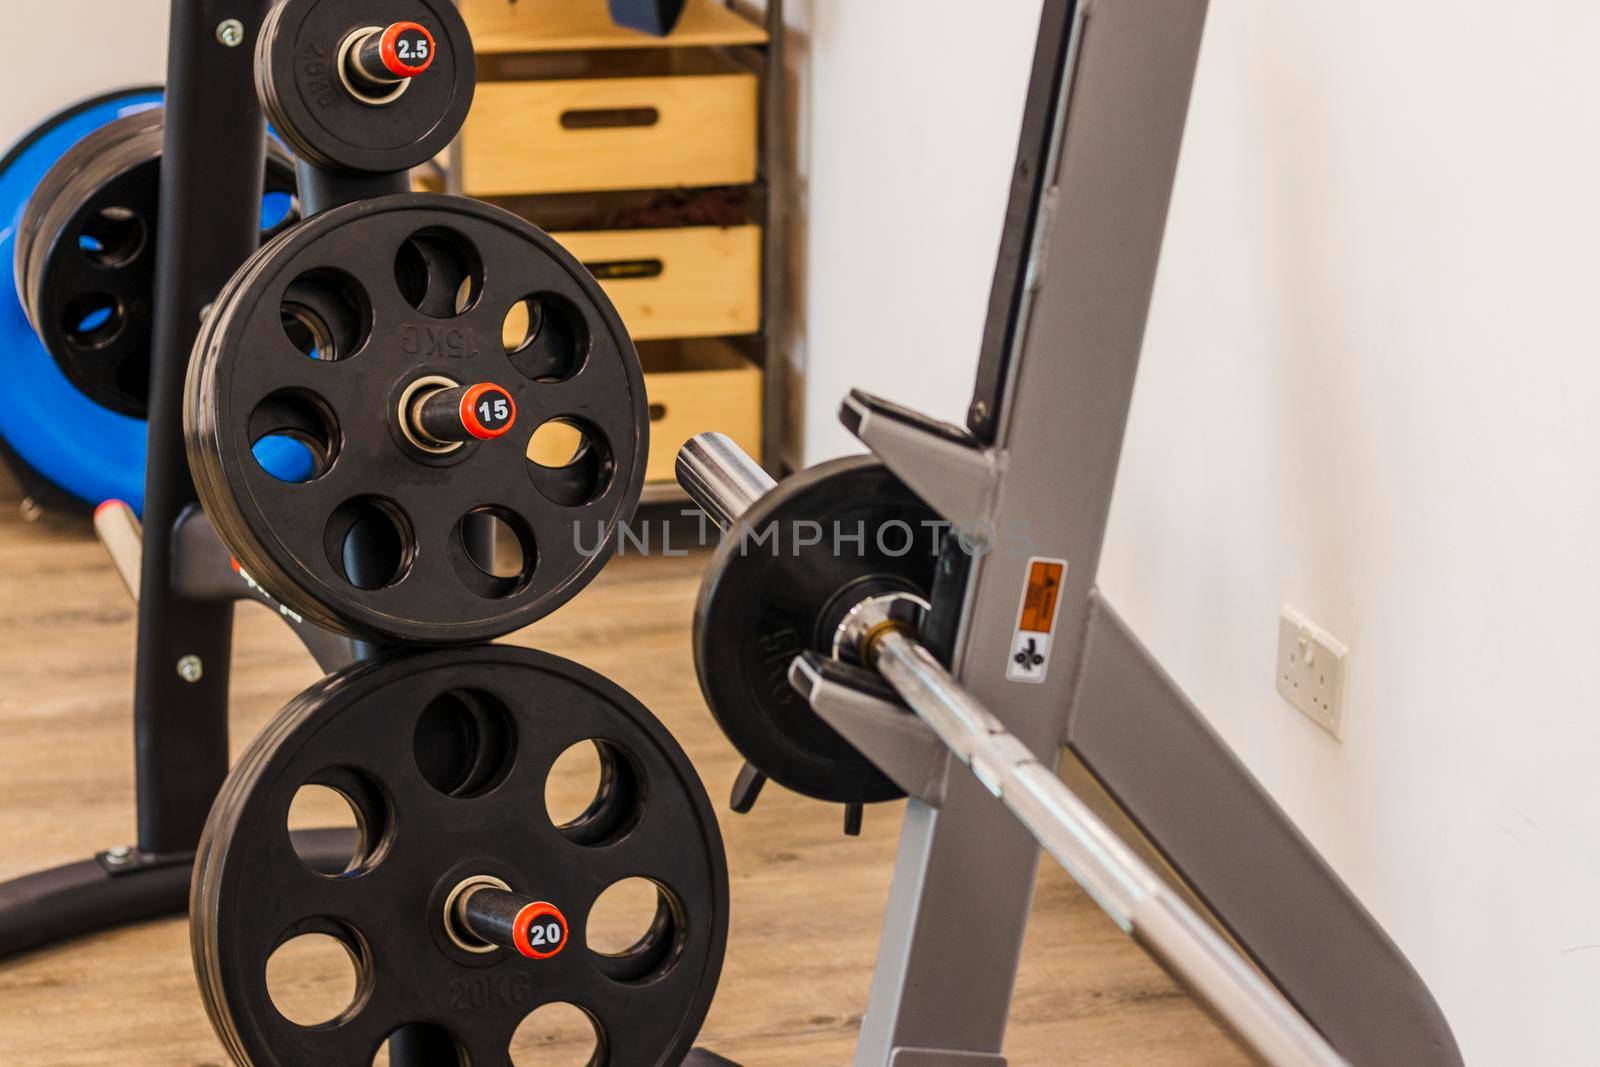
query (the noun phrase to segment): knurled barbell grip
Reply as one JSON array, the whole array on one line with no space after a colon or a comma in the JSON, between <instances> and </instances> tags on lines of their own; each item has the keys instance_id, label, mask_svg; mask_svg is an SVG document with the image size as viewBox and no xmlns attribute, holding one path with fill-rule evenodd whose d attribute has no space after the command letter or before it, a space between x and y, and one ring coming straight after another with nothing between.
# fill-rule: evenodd
<instances>
[{"instance_id":1,"label":"knurled barbell grip","mask_svg":"<svg viewBox=\"0 0 1600 1067\"><path fill-rule=\"evenodd\" d=\"M733 527L749 508L777 484L762 467L727 436L719 433L708 432L696 435L683 445L676 457L675 470L678 482L688 495L724 530Z\"/></svg>"},{"instance_id":2,"label":"knurled barbell grip","mask_svg":"<svg viewBox=\"0 0 1600 1067\"><path fill-rule=\"evenodd\" d=\"M433 63L436 46L433 35L417 22L403 21L368 33L348 50L346 62L348 74L352 81L365 88L381 91L391 90L401 82L424 73Z\"/></svg>"},{"instance_id":3,"label":"knurled barbell grip","mask_svg":"<svg viewBox=\"0 0 1600 1067\"><path fill-rule=\"evenodd\" d=\"M559 954L566 945L568 930L566 919L555 905L491 886L484 886L465 893L456 903L456 920L464 931L482 942L513 950L530 959L546 959Z\"/></svg>"},{"instance_id":4,"label":"knurled barbell grip","mask_svg":"<svg viewBox=\"0 0 1600 1067\"><path fill-rule=\"evenodd\" d=\"M408 415L413 432L425 441L445 445L476 440L491 440L508 433L517 420L515 403L508 390L491 383L480 383L475 385L439 388L424 393L413 401Z\"/></svg>"}]
</instances>

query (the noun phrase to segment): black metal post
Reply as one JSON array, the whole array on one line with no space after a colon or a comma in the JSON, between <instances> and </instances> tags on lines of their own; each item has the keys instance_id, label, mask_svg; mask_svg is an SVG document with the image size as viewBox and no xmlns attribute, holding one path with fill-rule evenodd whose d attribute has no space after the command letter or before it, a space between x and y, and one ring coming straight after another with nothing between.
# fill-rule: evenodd
<instances>
[{"instance_id":1,"label":"black metal post","mask_svg":"<svg viewBox=\"0 0 1600 1067\"><path fill-rule=\"evenodd\" d=\"M182 416L184 381L202 310L258 244L266 131L252 76L252 39L269 5L267 0L172 0L151 377L145 525L134 705L138 795L138 851L158 855L193 852L212 801L228 770L228 701L233 605L185 598L174 587L173 531L184 510L197 500L184 452Z\"/></svg>"},{"instance_id":2,"label":"black metal post","mask_svg":"<svg viewBox=\"0 0 1600 1067\"><path fill-rule=\"evenodd\" d=\"M308 218L321 212L340 205L380 196L411 191L410 171L405 171L385 174L357 174L333 171L311 165L301 161L297 166L298 196L302 217Z\"/></svg>"}]
</instances>

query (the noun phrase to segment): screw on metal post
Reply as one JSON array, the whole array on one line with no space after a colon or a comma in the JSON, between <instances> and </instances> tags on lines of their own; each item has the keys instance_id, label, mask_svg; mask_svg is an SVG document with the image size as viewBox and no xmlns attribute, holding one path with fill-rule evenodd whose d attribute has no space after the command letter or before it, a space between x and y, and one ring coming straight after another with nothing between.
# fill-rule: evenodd
<instances>
[{"instance_id":1,"label":"screw on metal post","mask_svg":"<svg viewBox=\"0 0 1600 1067\"><path fill-rule=\"evenodd\" d=\"M184 681L195 684L203 678L203 663L199 656L191 654L181 657L177 664L177 672Z\"/></svg>"},{"instance_id":2,"label":"screw on metal post","mask_svg":"<svg viewBox=\"0 0 1600 1067\"><path fill-rule=\"evenodd\" d=\"M242 23L239 19L228 18L218 24L216 31L216 38L223 45L230 48L239 46L244 41L245 31Z\"/></svg>"},{"instance_id":3,"label":"screw on metal post","mask_svg":"<svg viewBox=\"0 0 1600 1067\"><path fill-rule=\"evenodd\" d=\"M19 509L23 522L32 523L39 521L45 512L43 508L33 497L26 497L20 502Z\"/></svg>"}]
</instances>

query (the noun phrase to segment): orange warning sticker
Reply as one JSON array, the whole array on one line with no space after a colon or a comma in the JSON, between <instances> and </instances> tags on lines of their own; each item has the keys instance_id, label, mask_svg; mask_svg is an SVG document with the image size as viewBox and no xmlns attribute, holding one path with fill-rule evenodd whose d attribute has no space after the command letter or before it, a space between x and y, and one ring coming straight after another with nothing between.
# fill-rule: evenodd
<instances>
[{"instance_id":1,"label":"orange warning sticker","mask_svg":"<svg viewBox=\"0 0 1600 1067\"><path fill-rule=\"evenodd\" d=\"M1036 633L1051 633L1056 617L1056 608L1066 567L1063 562L1037 559L1032 561L1027 582L1019 626L1021 630Z\"/></svg>"},{"instance_id":2,"label":"orange warning sticker","mask_svg":"<svg viewBox=\"0 0 1600 1067\"><path fill-rule=\"evenodd\" d=\"M1028 561L1016 628L1010 648L1006 674L1008 680L1041 685L1047 677L1054 632L1063 599L1063 588L1068 566L1067 560L1035 557Z\"/></svg>"}]
</instances>

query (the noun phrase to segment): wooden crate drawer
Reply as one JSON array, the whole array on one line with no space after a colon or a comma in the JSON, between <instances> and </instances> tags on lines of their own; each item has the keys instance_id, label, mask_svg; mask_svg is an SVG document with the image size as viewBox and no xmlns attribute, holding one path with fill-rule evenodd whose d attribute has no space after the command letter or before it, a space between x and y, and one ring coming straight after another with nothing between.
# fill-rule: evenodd
<instances>
[{"instance_id":1,"label":"wooden crate drawer","mask_svg":"<svg viewBox=\"0 0 1600 1067\"><path fill-rule=\"evenodd\" d=\"M605 0L460 0L459 5L471 31L477 54L540 52L765 44L768 37L763 27L723 5L720 0L688 0L674 32L663 40L618 26L611 18Z\"/></svg>"},{"instance_id":2,"label":"wooden crate drawer","mask_svg":"<svg viewBox=\"0 0 1600 1067\"><path fill-rule=\"evenodd\" d=\"M483 196L747 184L757 180L758 76L729 66L724 73L653 77L479 82L472 111L461 135L463 188L468 195Z\"/></svg>"},{"instance_id":3,"label":"wooden crate drawer","mask_svg":"<svg viewBox=\"0 0 1600 1067\"><path fill-rule=\"evenodd\" d=\"M602 231L571 231L552 234L599 278L635 340L743 335L758 332L761 324L761 227L749 225L725 228L711 227Z\"/></svg>"},{"instance_id":4,"label":"wooden crate drawer","mask_svg":"<svg viewBox=\"0 0 1600 1067\"><path fill-rule=\"evenodd\" d=\"M647 482L672 482L677 451L691 436L708 431L724 432L752 456L761 455L761 371L726 343L717 341L651 343L641 347L651 419Z\"/></svg>"}]
</instances>

